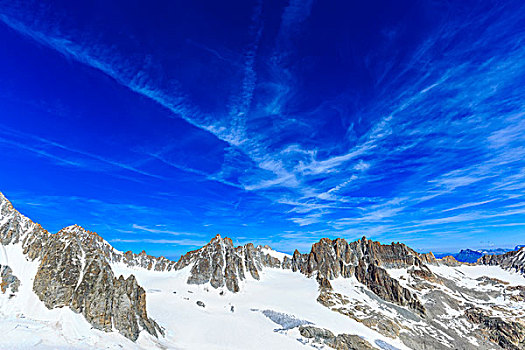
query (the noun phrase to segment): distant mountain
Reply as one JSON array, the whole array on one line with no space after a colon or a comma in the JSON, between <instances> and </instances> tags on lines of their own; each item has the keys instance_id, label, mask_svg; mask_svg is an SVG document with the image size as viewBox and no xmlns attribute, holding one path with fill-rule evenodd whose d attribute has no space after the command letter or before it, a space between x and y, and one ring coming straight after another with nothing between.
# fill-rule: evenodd
<instances>
[{"instance_id":1,"label":"distant mountain","mask_svg":"<svg viewBox=\"0 0 525 350\"><path fill-rule=\"evenodd\" d=\"M513 249L497 248L495 249L482 249L478 250L466 249L461 250L459 253L445 253L435 254L436 258L443 258L447 256L451 256L455 258L458 262L472 263L476 263L478 259L485 255L498 255L505 254ZM519 250L519 248L524 246L516 246L515 250Z\"/></svg>"},{"instance_id":2,"label":"distant mountain","mask_svg":"<svg viewBox=\"0 0 525 350\"><path fill-rule=\"evenodd\" d=\"M512 249L502 248L496 248L494 249L487 249L477 250L480 252L484 255L497 255L504 254L510 251L512 251Z\"/></svg>"},{"instance_id":3,"label":"distant mountain","mask_svg":"<svg viewBox=\"0 0 525 350\"><path fill-rule=\"evenodd\" d=\"M474 263L481 257L484 255L482 252L469 249L465 249L463 250L462 250L458 253L453 255L456 260L461 262Z\"/></svg>"},{"instance_id":4,"label":"distant mountain","mask_svg":"<svg viewBox=\"0 0 525 350\"><path fill-rule=\"evenodd\" d=\"M525 248L501 255L484 255L480 264L500 266L495 268L473 267L449 257L439 260L431 253L421 255L402 243L380 244L364 237L354 242L324 238L313 244L309 252L290 255L273 251L269 246L255 246L250 243L236 247L229 238L218 235L202 248L187 253L176 262L160 257L118 251L97 234L74 224L53 235L17 211L0 192L0 329L9 336L0 337L0 349L39 348L88 349L171 349L175 348L198 349L391 349L525 349L525 327L516 321L525 316L525 278L503 270L525 273ZM484 253L465 249L458 254L470 258Z\"/></svg>"}]
</instances>

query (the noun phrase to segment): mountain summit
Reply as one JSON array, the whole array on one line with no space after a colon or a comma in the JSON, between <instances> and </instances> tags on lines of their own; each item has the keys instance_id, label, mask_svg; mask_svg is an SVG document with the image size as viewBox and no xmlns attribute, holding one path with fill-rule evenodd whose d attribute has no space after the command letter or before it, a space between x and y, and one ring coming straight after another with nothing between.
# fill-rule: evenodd
<instances>
[{"instance_id":1,"label":"mountain summit","mask_svg":"<svg viewBox=\"0 0 525 350\"><path fill-rule=\"evenodd\" d=\"M0 225L0 242L5 246L16 245L29 262L38 262L38 268L34 276L30 276L33 281L32 290L48 309L68 307L74 312L82 314L89 323L96 329L107 331L117 330L129 339L136 340L141 330L145 330L156 337L161 328L147 316L145 292L137 283L133 275L126 279L115 276L109 262L113 261L118 254L108 243L95 233L88 231L77 225L67 227L54 234L49 233L39 225L20 214L4 196L0 194L0 214L2 219Z\"/></svg>"}]
</instances>

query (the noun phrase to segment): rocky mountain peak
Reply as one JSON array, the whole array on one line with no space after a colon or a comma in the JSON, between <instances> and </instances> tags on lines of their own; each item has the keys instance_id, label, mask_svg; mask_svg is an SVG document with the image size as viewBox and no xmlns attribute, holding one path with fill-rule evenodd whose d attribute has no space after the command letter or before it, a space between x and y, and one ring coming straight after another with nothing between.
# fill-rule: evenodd
<instances>
[{"instance_id":1,"label":"rocky mountain peak","mask_svg":"<svg viewBox=\"0 0 525 350\"><path fill-rule=\"evenodd\" d=\"M243 246L239 246L235 247L232 240L227 237L223 238L217 234L212 240L200 249L189 252L180 258L175 267L177 269L182 269L191 265L190 275L187 282L190 284L202 284L209 283L212 287L217 288L226 287L229 291L236 292L240 290L239 283L247 278L248 272L251 277L257 280L260 278L259 273L264 266L273 267L281 267L281 261L264 251L265 248L260 246L256 247L250 243Z\"/></svg>"},{"instance_id":2,"label":"rocky mountain peak","mask_svg":"<svg viewBox=\"0 0 525 350\"><path fill-rule=\"evenodd\" d=\"M26 259L40 261L39 266L33 281L33 290L47 308L68 307L77 313L81 313L94 328L110 332L115 329L128 338L135 340L142 329L155 336L161 331L159 326L147 316L146 308L145 291L138 284L133 276L116 278L109 262L120 259L121 254L98 235L77 225L68 226L57 233L52 234L19 213L5 197L0 195L0 245L20 244ZM2 267L2 288L9 285L12 290L24 281L18 281L11 273L9 268Z\"/></svg>"},{"instance_id":3,"label":"rocky mountain peak","mask_svg":"<svg viewBox=\"0 0 525 350\"><path fill-rule=\"evenodd\" d=\"M322 288L329 288L330 284L328 281L339 277L347 278L354 276L362 283L383 299L411 308L422 314L426 311L416 296L400 285L398 281L389 276L386 268L403 268L416 267L420 270L425 270L419 275L431 276L432 274L422 261L436 262L434 257L426 255L423 258L415 251L400 243L393 243L389 245L384 245L363 237L356 241L349 243L344 239L338 238L334 240L323 238L318 242L313 244L309 254L302 254L296 250L293 255L291 265L292 271L298 271L306 275L315 277Z\"/></svg>"},{"instance_id":4,"label":"rocky mountain peak","mask_svg":"<svg viewBox=\"0 0 525 350\"><path fill-rule=\"evenodd\" d=\"M12 209L12 205L11 203L5 196L1 191L0 193L0 205L5 205L3 204L10 205L11 207Z\"/></svg>"},{"instance_id":5,"label":"rocky mountain peak","mask_svg":"<svg viewBox=\"0 0 525 350\"><path fill-rule=\"evenodd\" d=\"M451 254L440 259L440 262L448 266L458 266L462 264L462 263L456 260Z\"/></svg>"},{"instance_id":6,"label":"rocky mountain peak","mask_svg":"<svg viewBox=\"0 0 525 350\"><path fill-rule=\"evenodd\" d=\"M75 225L68 226L62 229L56 233L57 237L64 239L77 239L82 241L86 244L90 245L91 244L95 244L99 245L101 244L110 245L104 239L95 232L90 231L86 229L81 226L75 224Z\"/></svg>"},{"instance_id":7,"label":"rocky mountain peak","mask_svg":"<svg viewBox=\"0 0 525 350\"><path fill-rule=\"evenodd\" d=\"M362 259L367 264L373 264L387 268L405 268L411 266L420 266L424 261L430 263L436 263L436 260L432 253L423 255L416 252L402 243L393 243L389 245L384 245L378 242L363 237L356 241L349 243L344 239L340 238L333 240L327 238L323 238L318 242L313 244L309 254L301 254L297 249L293 255L292 270L298 270L307 275L319 274L329 279L336 278L340 276L347 277L353 274L351 266L357 266Z\"/></svg>"},{"instance_id":8,"label":"rocky mountain peak","mask_svg":"<svg viewBox=\"0 0 525 350\"><path fill-rule=\"evenodd\" d=\"M421 259L424 263L435 264L436 264L437 260L433 252L429 252L427 253L420 253L419 255Z\"/></svg>"},{"instance_id":9,"label":"rocky mountain peak","mask_svg":"<svg viewBox=\"0 0 525 350\"><path fill-rule=\"evenodd\" d=\"M123 263L131 267L143 268L148 270L165 271L171 270L176 263L164 257L155 257L147 254L144 250L137 254L130 251L123 253L117 250L108 242L95 232L90 231L78 225L71 225L60 230L56 235L59 239L77 244L80 244L82 251L90 250L95 252L109 263Z\"/></svg>"}]
</instances>

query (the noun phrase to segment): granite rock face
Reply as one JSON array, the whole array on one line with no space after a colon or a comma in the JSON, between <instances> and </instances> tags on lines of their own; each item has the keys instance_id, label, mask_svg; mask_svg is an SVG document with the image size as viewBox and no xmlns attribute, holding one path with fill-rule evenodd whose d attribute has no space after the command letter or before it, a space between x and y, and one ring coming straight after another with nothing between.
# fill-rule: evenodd
<instances>
[{"instance_id":1,"label":"granite rock face","mask_svg":"<svg viewBox=\"0 0 525 350\"><path fill-rule=\"evenodd\" d=\"M440 262L441 263L447 266L455 267L456 266L460 266L462 263L456 260L453 256L449 255L448 255L439 260Z\"/></svg>"},{"instance_id":2,"label":"granite rock face","mask_svg":"<svg viewBox=\"0 0 525 350\"><path fill-rule=\"evenodd\" d=\"M0 265L0 292L5 294L8 289L10 289L12 294L18 292L18 289L20 285L20 280L14 275L13 274L12 270L9 266L5 265Z\"/></svg>"},{"instance_id":3,"label":"granite rock face","mask_svg":"<svg viewBox=\"0 0 525 350\"><path fill-rule=\"evenodd\" d=\"M239 282L245 280L248 273L253 279L260 280L259 272L265 267L281 268L281 261L267 252L269 248L260 246L256 247L250 243L243 246L234 247L232 240L228 238L222 238L219 234L207 244L198 250L189 252L180 258L174 268L181 269L191 265L190 275L187 281L190 284L204 284L209 282L213 288L220 288L224 287L233 292L240 291Z\"/></svg>"},{"instance_id":4,"label":"granite rock face","mask_svg":"<svg viewBox=\"0 0 525 350\"><path fill-rule=\"evenodd\" d=\"M334 348L338 350L371 350L375 349L369 342L356 335L345 334L341 334L336 337L335 342Z\"/></svg>"},{"instance_id":5,"label":"granite rock face","mask_svg":"<svg viewBox=\"0 0 525 350\"><path fill-rule=\"evenodd\" d=\"M393 243L389 245L383 245L363 237L362 239L349 243L345 240L340 238L333 240L326 238L321 239L318 243L313 244L310 254L300 254L297 250L293 255L291 266L292 270L299 271L307 276L318 275L329 279L333 279L341 276L346 278L351 276L355 273L355 269L361 260L367 265L374 264L386 268L406 268L412 266L419 266L425 263L437 264L437 260L430 254L421 255L401 243Z\"/></svg>"},{"instance_id":6,"label":"granite rock face","mask_svg":"<svg viewBox=\"0 0 525 350\"><path fill-rule=\"evenodd\" d=\"M398 281L390 276L386 270L374 264L367 265L361 260L356 271L356 278L378 296L384 300L392 302L402 306L407 306L424 316L425 312L425 309L423 305L414 294L410 292L407 288L402 287Z\"/></svg>"},{"instance_id":7,"label":"granite rock face","mask_svg":"<svg viewBox=\"0 0 525 350\"><path fill-rule=\"evenodd\" d=\"M34 280L33 290L48 308L69 306L73 311L83 314L87 321L97 329L110 331L114 328L129 339L136 340L142 328L156 337L160 328L155 322L147 317L146 311L145 290L138 285L133 274L125 280L122 276L116 278L104 254L93 245L86 242L84 238L95 235L77 226L71 226L60 231L54 235L50 235L48 240L44 247L40 266Z\"/></svg>"},{"instance_id":8,"label":"granite rock face","mask_svg":"<svg viewBox=\"0 0 525 350\"><path fill-rule=\"evenodd\" d=\"M480 325L482 331L492 343L498 344L501 348L515 350L525 349L525 325L517 322L506 321L498 317L494 317L487 315L483 309L477 308L471 308L465 311L465 315L470 322Z\"/></svg>"},{"instance_id":9,"label":"granite rock face","mask_svg":"<svg viewBox=\"0 0 525 350\"><path fill-rule=\"evenodd\" d=\"M99 236L76 225L65 228L55 234L51 234L19 213L4 196L0 193L0 218L2 218L0 228L0 241L1 245L16 244L21 246L27 259L40 262L33 283L33 290L47 308L69 307L74 311L82 314L94 328L110 332L115 329L131 340L136 340L142 329L155 336L162 332L160 327L147 316L145 292L138 284L133 274L125 280L122 276L116 278L109 263L123 258L121 253L115 250ZM16 291L20 283L7 266L2 268L2 284Z\"/></svg>"},{"instance_id":10,"label":"granite rock face","mask_svg":"<svg viewBox=\"0 0 525 350\"><path fill-rule=\"evenodd\" d=\"M298 271L310 277L315 276L319 282L321 287L325 288L329 286L328 281L339 277L348 278L355 275L357 280L367 286L370 290L383 299L403 306L407 306L421 314L425 314L425 309L416 296L389 275L385 268L399 268L418 267L418 269L427 269L423 260L429 263L438 263L432 254L421 255L409 248L405 244L395 243L385 245L363 238L357 241L349 243L345 240L340 238L333 240L325 238L314 244L309 254L301 254L296 250L293 255L291 266L292 271Z\"/></svg>"}]
</instances>

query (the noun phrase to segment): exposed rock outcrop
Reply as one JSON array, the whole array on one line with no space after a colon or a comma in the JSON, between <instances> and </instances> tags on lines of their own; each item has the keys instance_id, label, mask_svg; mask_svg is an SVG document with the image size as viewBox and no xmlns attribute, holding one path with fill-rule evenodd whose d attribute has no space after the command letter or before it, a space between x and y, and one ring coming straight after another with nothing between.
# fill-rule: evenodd
<instances>
[{"instance_id":1,"label":"exposed rock outcrop","mask_svg":"<svg viewBox=\"0 0 525 350\"><path fill-rule=\"evenodd\" d=\"M20 285L20 280L14 275L13 274L12 270L9 266L5 265L0 265L0 291L1 293L5 293L9 288L13 294L14 293L18 292L18 289Z\"/></svg>"},{"instance_id":2,"label":"exposed rock outcrop","mask_svg":"<svg viewBox=\"0 0 525 350\"><path fill-rule=\"evenodd\" d=\"M316 327L312 326L300 326L299 331L301 335L302 336L306 338L312 338L316 340L325 342L327 341L334 340L335 338L334 334L330 331L326 329Z\"/></svg>"},{"instance_id":3,"label":"exposed rock outcrop","mask_svg":"<svg viewBox=\"0 0 525 350\"><path fill-rule=\"evenodd\" d=\"M358 280L365 285L377 295L385 300L409 307L421 314L425 313L425 308L413 293L400 285L398 281L390 277L384 268L400 268L417 267L421 270L427 269L422 260L432 263L437 263L432 254L424 255L424 259L419 254L403 244L395 243L385 245L363 238L357 241L349 243L345 240L340 238L333 240L325 238L314 244L309 254L301 254L296 250L293 255L291 265L292 271L298 271L308 276L315 276L319 282L321 287L329 287L328 281L339 277L348 278L355 275Z\"/></svg>"},{"instance_id":4,"label":"exposed rock outcrop","mask_svg":"<svg viewBox=\"0 0 525 350\"><path fill-rule=\"evenodd\" d=\"M316 343L323 344L338 350L370 350L374 349L369 342L356 335L344 334L340 334L336 336L329 330L312 326L302 326L298 328L301 336L311 340Z\"/></svg>"},{"instance_id":5,"label":"exposed rock outcrop","mask_svg":"<svg viewBox=\"0 0 525 350\"><path fill-rule=\"evenodd\" d=\"M417 278L421 279L426 280L433 283L441 283L439 277L434 274L426 265L422 265L418 267L409 268L408 271L411 276Z\"/></svg>"},{"instance_id":6,"label":"exposed rock outcrop","mask_svg":"<svg viewBox=\"0 0 525 350\"><path fill-rule=\"evenodd\" d=\"M338 350L371 350L375 349L369 342L356 335L345 334L341 334L336 337L335 342L334 348Z\"/></svg>"},{"instance_id":7,"label":"exposed rock outcrop","mask_svg":"<svg viewBox=\"0 0 525 350\"><path fill-rule=\"evenodd\" d=\"M321 239L318 243L313 244L310 254L301 254L296 250L293 255L291 266L292 270L299 271L308 276L317 275L331 279L339 277L349 277L353 275L360 261L363 261L366 265L373 264L386 268L406 268L412 266L419 266L423 264L423 259L429 263L438 263L432 255L421 255L401 243L393 243L390 245L383 245L363 237L362 239L349 243L345 240L340 238L333 240L326 238Z\"/></svg>"},{"instance_id":8,"label":"exposed rock outcrop","mask_svg":"<svg viewBox=\"0 0 525 350\"><path fill-rule=\"evenodd\" d=\"M457 261L453 256L449 255L448 255L439 260L441 263L447 266L453 266L451 267L459 266L463 263Z\"/></svg>"},{"instance_id":9,"label":"exposed rock outcrop","mask_svg":"<svg viewBox=\"0 0 525 350\"><path fill-rule=\"evenodd\" d=\"M415 295L410 292L407 288L402 287L398 281L389 276L386 270L374 264L370 264L367 268L362 260L361 260L356 271L356 279L367 286L374 293L384 300L396 303L400 305L409 307L423 315L425 312L425 308Z\"/></svg>"},{"instance_id":10,"label":"exposed rock outcrop","mask_svg":"<svg viewBox=\"0 0 525 350\"><path fill-rule=\"evenodd\" d=\"M116 278L110 266L111 261L120 261L122 254L114 249L96 233L90 232L76 225L68 227L55 234L51 234L16 211L8 200L0 193L0 214L2 224L0 226L0 241L1 245L20 244L28 260L36 260L40 262L33 284L33 290L47 308L69 307L74 311L82 314L93 327L108 332L116 329L130 340L136 340L142 329L156 337L161 330L159 326L147 316L145 291L138 284L133 274L125 280L122 276ZM10 268L3 268L2 283L16 291L20 282L11 273Z\"/></svg>"},{"instance_id":11,"label":"exposed rock outcrop","mask_svg":"<svg viewBox=\"0 0 525 350\"><path fill-rule=\"evenodd\" d=\"M494 265L499 266L504 269L520 273L525 275L525 247L521 247L519 250L507 252L507 253L499 255L485 255L478 259L477 263L483 265Z\"/></svg>"},{"instance_id":12,"label":"exposed rock outcrop","mask_svg":"<svg viewBox=\"0 0 525 350\"><path fill-rule=\"evenodd\" d=\"M240 291L239 282L245 280L248 272L253 279L260 280L259 273L263 267L270 267L281 268L281 263L279 259L265 252L268 248L259 246L257 247L250 243L243 246L234 247L232 240L228 238L223 238L218 234L207 244L203 247L197 250L189 252L180 258L174 268L179 269L192 265L189 278L187 282L190 284L204 284L209 282L213 288L219 288L224 287L233 292Z\"/></svg>"},{"instance_id":13,"label":"exposed rock outcrop","mask_svg":"<svg viewBox=\"0 0 525 350\"><path fill-rule=\"evenodd\" d=\"M88 244L81 238L94 235L77 226L71 226L60 231L54 235L50 235L43 249L43 254L40 266L34 280L33 290L48 308L69 306L74 311L82 314L95 328L106 331L111 331L113 327L126 337L136 340L142 328L156 337L160 328L155 322L147 317L145 293L144 289L138 285L133 274L125 280L122 276L116 278L104 254L96 245Z\"/></svg>"},{"instance_id":14,"label":"exposed rock outcrop","mask_svg":"<svg viewBox=\"0 0 525 350\"><path fill-rule=\"evenodd\" d=\"M486 334L487 338L494 343L505 349L518 350L525 349L525 326L518 322L506 321L498 317L494 317L487 315L483 309L477 308L471 308L465 311L465 315L468 320L473 323L481 326L482 332Z\"/></svg>"}]
</instances>

